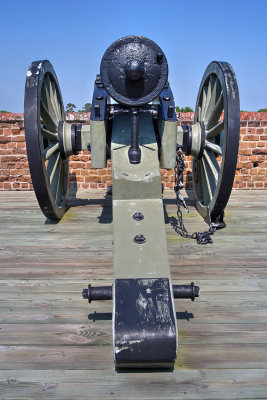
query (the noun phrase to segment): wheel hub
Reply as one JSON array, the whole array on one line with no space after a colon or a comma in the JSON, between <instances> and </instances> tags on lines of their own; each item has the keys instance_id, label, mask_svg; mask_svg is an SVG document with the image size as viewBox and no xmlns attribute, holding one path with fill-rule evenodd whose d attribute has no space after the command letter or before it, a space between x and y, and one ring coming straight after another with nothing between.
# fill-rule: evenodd
<instances>
[{"instance_id":1,"label":"wheel hub","mask_svg":"<svg viewBox=\"0 0 267 400\"><path fill-rule=\"evenodd\" d=\"M190 124L183 126L183 144L186 155L190 155L194 157L196 159L200 159L202 158L205 146L205 126L203 122L196 122L198 123L192 125Z\"/></svg>"}]
</instances>

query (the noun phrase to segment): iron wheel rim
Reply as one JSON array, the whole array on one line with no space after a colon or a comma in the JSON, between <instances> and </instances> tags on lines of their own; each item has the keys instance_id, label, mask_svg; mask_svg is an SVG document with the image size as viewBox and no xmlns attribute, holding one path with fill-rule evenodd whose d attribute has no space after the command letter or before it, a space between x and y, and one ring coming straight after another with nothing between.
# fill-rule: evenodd
<instances>
[{"instance_id":1,"label":"iron wheel rim","mask_svg":"<svg viewBox=\"0 0 267 400\"><path fill-rule=\"evenodd\" d=\"M195 123L199 122L205 126L205 146L201 160L192 159L193 183L193 187L197 210L208 223L216 221L222 215L230 196L234 180L238 153L240 126L240 109L238 87L234 71L229 63L213 61L207 68L203 76L200 86L196 103L195 116Z\"/></svg>"},{"instance_id":2,"label":"iron wheel rim","mask_svg":"<svg viewBox=\"0 0 267 400\"><path fill-rule=\"evenodd\" d=\"M68 195L68 161L63 159L60 154L58 139L58 129L60 121L64 121L64 108L61 94L57 78L54 69L48 60L36 61L31 64L27 73L25 88L24 111L25 138L30 172L35 193L37 199L41 209L45 216L50 219L61 219L66 211L66 206Z\"/></svg>"}]
</instances>

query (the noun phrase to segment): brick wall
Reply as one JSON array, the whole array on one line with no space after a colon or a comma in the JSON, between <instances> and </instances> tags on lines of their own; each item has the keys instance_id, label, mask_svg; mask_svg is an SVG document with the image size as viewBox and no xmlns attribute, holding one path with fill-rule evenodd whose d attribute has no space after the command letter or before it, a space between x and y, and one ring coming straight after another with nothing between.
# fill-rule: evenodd
<instances>
[{"instance_id":1,"label":"brick wall","mask_svg":"<svg viewBox=\"0 0 267 400\"><path fill-rule=\"evenodd\" d=\"M240 134L240 144L238 161L234 186L237 189L267 189L267 113L241 113ZM0 190L28 190L32 189L31 179L28 167L25 144L23 114L0 114ZM111 184L111 180L110 161L108 161L108 168L99 170L94 169L90 167L90 154L82 151L79 155L70 157L70 187L74 187L88 189L94 189L105 188ZM66 116L68 122L76 122L88 123L91 115L84 113L71 113ZM165 188L173 188L174 180L173 171L164 170L161 170L163 184ZM187 168L185 172L185 182L187 187L190 188L192 184L191 164L190 157L185 157L185 163ZM180 124L192 123L194 118L194 113L181 113L180 118Z\"/></svg>"}]
</instances>

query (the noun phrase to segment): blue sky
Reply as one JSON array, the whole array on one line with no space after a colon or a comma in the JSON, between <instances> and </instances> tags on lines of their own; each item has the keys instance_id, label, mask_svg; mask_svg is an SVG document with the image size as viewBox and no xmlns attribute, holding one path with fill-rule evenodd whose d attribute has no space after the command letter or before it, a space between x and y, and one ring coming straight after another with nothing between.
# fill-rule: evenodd
<instances>
[{"instance_id":1,"label":"blue sky","mask_svg":"<svg viewBox=\"0 0 267 400\"><path fill-rule=\"evenodd\" d=\"M219 1L213 0L171 0L149 0L108 0L94 1L84 0L0 0L1 21L0 26L0 108L13 112L23 112L24 87L27 70L32 60L49 59L56 71L65 104L72 102L80 109L86 102L91 102L94 77L99 71L99 67L102 56L107 47L118 38L131 34L149 37L159 45L167 56L169 67L169 79L174 94L176 105L194 107L200 81L207 65L214 60L229 61L236 73L240 90L241 109L254 111L267 107L267 0L225 0Z\"/></svg>"}]
</instances>

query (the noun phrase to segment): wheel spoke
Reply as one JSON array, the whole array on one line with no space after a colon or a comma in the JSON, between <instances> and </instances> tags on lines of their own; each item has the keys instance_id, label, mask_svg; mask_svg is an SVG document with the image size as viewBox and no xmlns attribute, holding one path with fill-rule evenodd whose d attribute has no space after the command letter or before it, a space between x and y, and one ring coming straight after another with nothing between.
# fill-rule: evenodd
<instances>
[{"instance_id":1,"label":"wheel spoke","mask_svg":"<svg viewBox=\"0 0 267 400\"><path fill-rule=\"evenodd\" d=\"M57 134L50 131L42 127L41 128L41 133L43 137L49 140L53 141L57 141Z\"/></svg>"},{"instance_id":2,"label":"wheel spoke","mask_svg":"<svg viewBox=\"0 0 267 400\"><path fill-rule=\"evenodd\" d=\"M40 109L41 117L47 129L51 131L56 133L58 129L58 125L54 118L52 117L42 99L41 98L40 105L41 106Z\"/></svg>"},{"instance_id":3,"label":"wheel spoke","mask_svg":"<svg viewBox=\"0 0 267 400\"><path fill-rule=\"evenodd\" d=\"M214 160L212 160L206 150L204 150L203 155L204 158L211 171L214 178L216 182L217 184L218 182L218 178L219 174L218 171L213 163ZM215 160L217 163L216 159L215 157Z\"/></svg>"},{"instance_id":4,"label":"wheel spoke","mask_svg":"<svg viewBox=\"0 0 267 400\"><path fill-rule=\"evenodd\" d=\"M205 121L208 121L212 112L214 109L220 95L222 91L221 88L219 80L214 76L216 75L210 75L210 94L209 101L206 108L205 117Z\"/></svg>"},{"instance_id":5,"label":"wheel spoke","mask_svg":"<svg viewBox=\"0 0 267 400\"><path fill-rule=\"evenodd\" d=\"M202 103L201 108L202 109L201 116L201 120L204 120L205 116L205 111L207 96L207 91L208 89L206 85L203 89L202 99Z\"/></svg>"},{"instance_id":6,"label":"wheel spoke","mask_svg":"<svg viewBox=\"0 0 267 400\"><path fill-rule=\"evenodd\" d=\"M222 155L222 150L220 146L214 143L210 142L209 143L206 139L205 144L205 148L213 151L217 154L220 155Z\"/></svg>"},{"instance_id":7,"label":"wheel spoke","mask_svg":"<svg viewBox=\"0 0 267 400\"><path fill-rule=\"evenodd\" d=\"M59 153L55 155L57 156L55 157L50 157L49 161L48 162L47 172L48 172L49 183L50 183L52 189L52 183L54 179L57 174L56 173L57 170L61 160L60 153Z\"/></svg>"},{"instance_id":8,"label":"wheel spoke","mask_svg":"<svg viewBox=\"0 0 267 400\"><path fill-rule=\"evenodd\" d=\"M198 161L194 161L195 167L195 173L196 177L195 180L198 190L199 197L200 199L200 203L203 199L204 200L202 187L201 170L201 164L200 166L201 160L196 160Z\"/></svg>"},{"instance_id":9,"label":"wheel spoke","mask_svg":"<svg viewBox=\"0 0 267 400\"><path fill-rule=\"evenodd\" d=\"M224 106L223 93L221 93L220 96L215 105L212 112L211 113L208 120L207 119L206 129L209 130L217 123L222 113Z\"/></svg>"},{"instance_id":10,"label":"wheel spoke","mask_svg":"<svg viewBox=\"0 0 267 400\"><path fill-rule=\"evenodd\" d=\"M52 144L47 147L43 152L43 153L45 160L48 160L52 154L53 154L59 150L59 143L55 143L57 144Z\"/></svg>"},{"instance_id":11,"label":"wheel spoke","mask_svg":"<svg viewBox=\"0 0 267 400\"><path fill-rule=\"evenodd\" d=\"M59 168L59 170L57 182L56 182L54 191L55 195L54 196L56 204L60 205L64 186L63 178L64 176L64 165L62 159Z\"/></svg>"},{"instance_id":12,"label":"wheel spoke","mask_svg":"<svg viewBox=\"0 0 267 400\"><path fill-rule=\"evenodd\" d=\"M224 128L224 121L219 121L214 127L209 130L206 130L206 138L210 140L210 139L214 139Z\"/></svg>"},{"instance_id":13,"label":"wheel spoke","mask_svg":"<svg viewBox=\"0 0 267 400\"><path fill-rule=\"evenodd\" d=\"M59 119L57 118L55 106L53 100L53 92L51 84L51 79L49 75L50 74L46 74L43 81L44 91L45 92L47 109L48 109L49 113L53 118L56 122L58 125Z\"/></svg>"},{"instance_id":14,"label":"wheel spoke","mask_svg":"<svg viewBox=\"0 0 267 400\"><path fill-rule=\"evenodd\" d=\"M50 80L51 94L51 101L54 111L55 114L58 122L61 120L60 115L58 107L57 97L57 93L54 82Z\"/></svg>"},{"instance_id":15,"label":"wheel spoke","mask_svg":"<svg viewBox=\"0 0 267 400\"><path fill-rule=\"evenodd\" d=\"M201 168L202 186L203 195L204 199L204 203L207 205L211 201L212 197L212 191L210 185L209 178L205 164L203 157L201 160Z\"/></svg>"},{"instance_id":16,"label":"wheel spoke","mask_svg":"<svg viewBox=\"0 0 267 400\"><path fill-rule=\"evenodd\" d=\"M207 89L206 96L205 109L203 111L203 116L202 120L206 120L207 111L210 104L211 94L212 88L212 84L211 77L210 77Z\"/></svg>"},{"instance_id":17,"label":"wheel spoke","mask_svg":"<svg viewBox=\"0 0 267 400\"><path fill-rule=\"evenodd\" d=\"M198 116L197 121L200 121L201 119L202 108L199 106L197 110L198 110Z\"/></svg>"}]
</instances>

